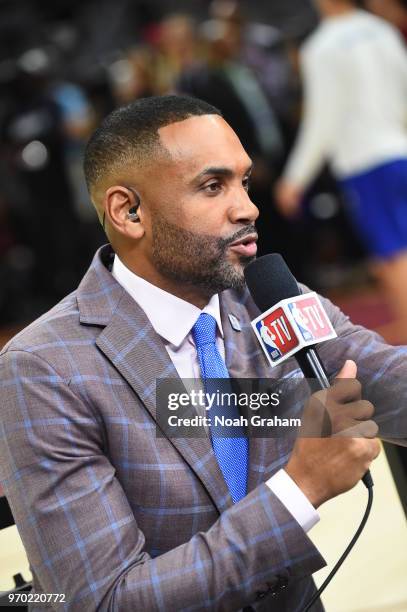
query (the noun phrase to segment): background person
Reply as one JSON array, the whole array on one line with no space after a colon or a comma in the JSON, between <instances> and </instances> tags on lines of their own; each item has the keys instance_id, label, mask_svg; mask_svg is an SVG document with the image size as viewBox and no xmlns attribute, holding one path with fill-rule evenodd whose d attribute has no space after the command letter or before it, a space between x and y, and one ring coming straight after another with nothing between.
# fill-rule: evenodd
<instances>
[{"instance_id":1,"label":"background person","mask_svg":"<svg viewBox=\"0 0 407 612\"><path fill-rule=\"evenodd\" d=\"M382 284L395 315L397 326L396 340L402 343L407 340L407 167L407 53L399 37L393 28L382 20L357 9L351 0L317 0L322 19L321 24L302 49L302 63L305 92L304 114L299 136L276 190L279 207L287 216L295 215L300 207L302 196L324 162L329 160L335 174L347 196L350 216L371 258L374 272Z\"/></svg>"}]
</instances>

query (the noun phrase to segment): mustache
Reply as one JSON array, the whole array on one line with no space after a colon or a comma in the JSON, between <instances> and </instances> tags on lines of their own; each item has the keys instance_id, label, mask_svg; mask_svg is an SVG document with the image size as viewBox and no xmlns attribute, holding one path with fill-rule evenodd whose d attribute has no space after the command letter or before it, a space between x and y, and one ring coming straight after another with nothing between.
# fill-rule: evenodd
<instances>
[{"instance_id":1,"label":"mustache","mask_svg":"<svg viewBox=\"0 0 407 612\"><path fill-rule=\"evenodd\" d=\"M220 239L221 246L224 248L228 246L236 241L244 238L249 235L258 233L254 224L252 225L243 227L241 230L239 230L232 236L230 238Z\"/></svg>"}]
</instances>

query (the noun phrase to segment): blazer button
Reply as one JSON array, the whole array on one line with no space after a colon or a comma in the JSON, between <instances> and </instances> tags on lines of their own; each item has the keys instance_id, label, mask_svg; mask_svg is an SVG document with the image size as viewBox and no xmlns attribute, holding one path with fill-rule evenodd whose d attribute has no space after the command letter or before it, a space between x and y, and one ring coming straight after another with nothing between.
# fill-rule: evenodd
<instances>
[{"instance_id":1,"label":"blazer button","mask_svg":"<svg viewBox=\"0 0 407 612\"><path fill-rule=\"evenodd\" d=\"M256 599L258 600L262 600L268 593L267 591L260 591L256 593Z\"/></svg>"}]
</instances>

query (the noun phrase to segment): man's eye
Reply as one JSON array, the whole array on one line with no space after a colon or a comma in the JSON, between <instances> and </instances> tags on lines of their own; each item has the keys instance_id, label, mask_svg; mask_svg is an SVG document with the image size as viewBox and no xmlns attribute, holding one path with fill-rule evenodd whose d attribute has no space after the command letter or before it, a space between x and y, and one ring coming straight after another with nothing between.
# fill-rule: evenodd
<instances>
[{"instance_id":1,"label":"man's eye","mask_svg":"<svg viewBox=\"0 0 407 612\"><path fill-rule=\"evenodd\" d=\"M245 190L249 192L251 181L250 177L246 177L248 178L243 179L242 183Z\"/></svg>"},{"instance_id":2,"label":"man's eye","mask_svg":"<svg viewBox=\"0 0 407 612\"><path fill-rule=\"evenodd\" d=\"M204 192L205 191L211 194L215 194L219 192L221 189L221 185L218 181L207 184L204 188Z\"/></svg>"}]
</instances>

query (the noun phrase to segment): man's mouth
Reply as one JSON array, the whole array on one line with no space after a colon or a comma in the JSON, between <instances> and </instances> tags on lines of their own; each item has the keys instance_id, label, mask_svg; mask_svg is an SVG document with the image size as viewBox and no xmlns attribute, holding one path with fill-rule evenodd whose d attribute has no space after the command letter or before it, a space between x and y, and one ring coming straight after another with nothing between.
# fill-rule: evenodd
<instances>
[{"instance_id":1,"label":"man's mouth","mask_svg":"<svg viewBox=\"0 0 407 612\"><path fill-rule=\"evenodd\" d=\"M256 244L258 237L256 233L252 233L236 241L229 245L229 248L236 253L242 256L248 257L252 257L256 255L257 251L257 244Z\"/></svg>"}]
</instances>

